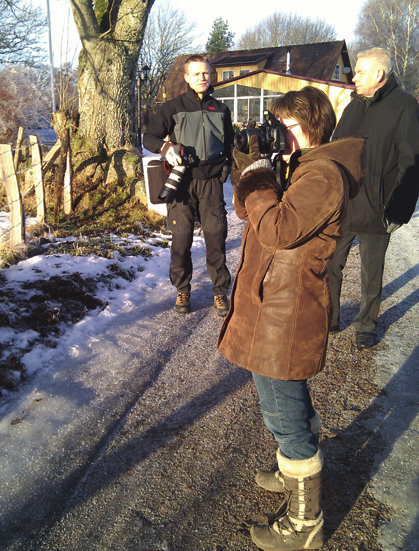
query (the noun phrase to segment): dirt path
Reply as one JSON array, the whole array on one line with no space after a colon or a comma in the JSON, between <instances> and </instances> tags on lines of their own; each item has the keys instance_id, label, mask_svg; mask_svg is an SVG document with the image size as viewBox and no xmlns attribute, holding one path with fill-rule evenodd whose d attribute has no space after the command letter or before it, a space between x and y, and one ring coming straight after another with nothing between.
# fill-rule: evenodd
<instances>
[{"instance_id":1,"label":"dirt path","mask_svg":"<svg viewBox=\"0 0 419 551\"><path fill-rule=\"evenodd\" d=\"M250 522L262 521L278 506L278 497L255 486L253 479L257 469L272 465L276 447L262 423L256 392L248 373L231 365L214 350L221 321L212 307L212 296L204 265L203 249L195 249L192 313L185 317L173 313L173 291L169 285L121 316L103 335L93 335L77 356L60 357L31 384L0 423L0 446L2 450L0 550L109 551L257 551L247 535ZM414 550L418 535L414 524L418 509L412 482L418 467L414 443L417 432L417 385L412 375L417 363L417 253L411 248L419 218L394 236L388 257L379 343L372 351L356 352L351 326L330 340L326 370L311 382L314 400L323 420L322 450L325 456L324 501L326 551ZM344 290L344 318L348 323L359 302L357 275L359 265L357 247L352 250ZM238 263L242 225L230 209L228 258L231 268ZM27 412L26 422L15 426L10 423L21 409Z\"/></svg>"}]
</instances>

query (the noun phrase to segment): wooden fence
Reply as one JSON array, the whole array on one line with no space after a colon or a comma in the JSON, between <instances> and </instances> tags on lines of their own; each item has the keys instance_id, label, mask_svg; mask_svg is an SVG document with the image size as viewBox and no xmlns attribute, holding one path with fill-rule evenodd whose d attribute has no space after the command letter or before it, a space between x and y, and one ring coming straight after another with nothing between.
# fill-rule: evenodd
<instances>
[{"instance_id":1,"label":"wooden fence","mask_svg":"<svg viewBox=\"0 0 419 551\"><path fill-rule=\"evenodd\" d=\"M23 149L20 144L24 129L20 129L16 148L12 149L11 144L0 144L0 184L4 183L8 204L4 206L0 210L9 210L10 216L10 228L7 232L9 236L9 243L11 247L25 242L25 214L23 204L23 200L30 192L35 191L37 218L38 223L42 224L46 222L46 211L44 177L51 168L60 152L60 142L58 141L43 159L37 136L33 135L29 136L29 143L31 166L18 171L20 157ZM64 213L69 214L72 210L71 180L66 176L64 184ZM67 156L67 173L69 173L69 164L70 160ZM0 237L0 241L5 239L5 232ZM24 178L18 178L19 174L24 174ZM19 185L19 180L25 181Z\"/></svg>"}]
</instances>

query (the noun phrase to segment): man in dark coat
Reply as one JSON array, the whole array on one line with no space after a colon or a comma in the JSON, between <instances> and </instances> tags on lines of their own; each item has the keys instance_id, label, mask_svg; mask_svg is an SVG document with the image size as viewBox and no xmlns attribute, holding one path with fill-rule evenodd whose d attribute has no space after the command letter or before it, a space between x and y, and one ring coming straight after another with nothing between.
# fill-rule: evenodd
<instances>
[{"instance_id":1,"label":"man in dark coat","mask_svg":"<svg viewBox=\"0 0 419 551\"><path fill-rule=\"evenodd\" d=\"M231 166L231 151L234 135L229 108L210 95L213 90L210 84L210 66L208 60L201 56L192 56L186 60L184 67L184 77L187 84L187 92L162 105L149 124L144 135L144 146L150 151L161 154L172 166L185 165L184 158L192 160L179 182L173 199L168 199L168 229L172 231L170 279L178 292L174 310L180 313L189 313L192 271L191 249L196 216L200 220L205 240L208 272L213 284L214 304L218 314L223 317L229 312L226 294L230 284L230 274L226 265L226 250L227 222L223 190L223 184L226 180Z\"/></svg>"},{"instance_id":2,"label":"man in dark coat","mask_svg":"<svg viewBox=\"0 0 419 551\"><path fill-rule=\"evenodd\" d=\"M332 298L333 312L331 333L340 332L340 296L343 270L354 238L358 237L361 262L361 302L360 311L353 321L356 337L356 346L360 350L374 346L373 332L376 326L380 307L385 256L391 232L409 221L415 209L419 188L419 113L418 102L410 95L400 89L393 74L393 64L389 52L382 48L373 48L359 53L355 69L354 81L356 90L352 94L352 101L345 109L334 133L333 139L354 136L368 137L366 144L366 171L363 185L357 197L350 201L342 238L328 267L329 283Z\"/></svg>"}]
</instances>

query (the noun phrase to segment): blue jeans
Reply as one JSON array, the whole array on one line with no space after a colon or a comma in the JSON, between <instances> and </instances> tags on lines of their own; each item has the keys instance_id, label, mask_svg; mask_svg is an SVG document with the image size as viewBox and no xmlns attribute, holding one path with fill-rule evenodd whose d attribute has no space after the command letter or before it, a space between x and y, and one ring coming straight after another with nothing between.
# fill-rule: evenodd
<instances>
[{"instance_id":1,"label":"blue jeans","mask_svg":"<svg viewBox=\"0 0 419 551\"><path fill-rule=\"evenodd\" d=\"M275 379L253 373L253 377L258 393L265 425L275 438L283 456L293 460L299 460L311 458L316 454L318 449L316 440L310 428L310 420L315 414L307 385L307 380L294 381Z\"/></svg>"}]
</instances>

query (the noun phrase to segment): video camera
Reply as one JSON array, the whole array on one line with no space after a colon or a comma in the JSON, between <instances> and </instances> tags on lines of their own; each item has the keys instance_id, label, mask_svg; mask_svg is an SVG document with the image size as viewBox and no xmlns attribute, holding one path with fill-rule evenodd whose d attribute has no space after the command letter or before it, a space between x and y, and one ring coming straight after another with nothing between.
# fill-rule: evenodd
<instances>
[{"instance_id":1,"label":"video camera","mask_svg":"<svg viewBox=\"0 0 419 551\"><path fill-rule=\"evenodd\" d=\"M249 143L251 136L256 135L258 138L260 152L263 157L268 157L275 153L282 153L285 148L285 140L286 132L285 128L274 116L270 111L266 110L264 112L264 123L258 127L254 128L243 129L235 135L234 140L235 147L243 153L249 153Z\"/></svg>"},{"instance_id":2,"label":"video camera","mask_svg":"<svg viewBox=\"0 0 419 551\"><path fill-rule=\"evenodd\" d=\"M182 156L182 164L169 169L167 161L165 161L165 171L169 174L168 178L163 187L160 191L158 197L159 200L164 202L169 203L174 199L177 189L182 179L187 168L193 164L194 164L195 160L192 154L186 155L183 150L181 150Z\"/></svg>"}]
</instances>

